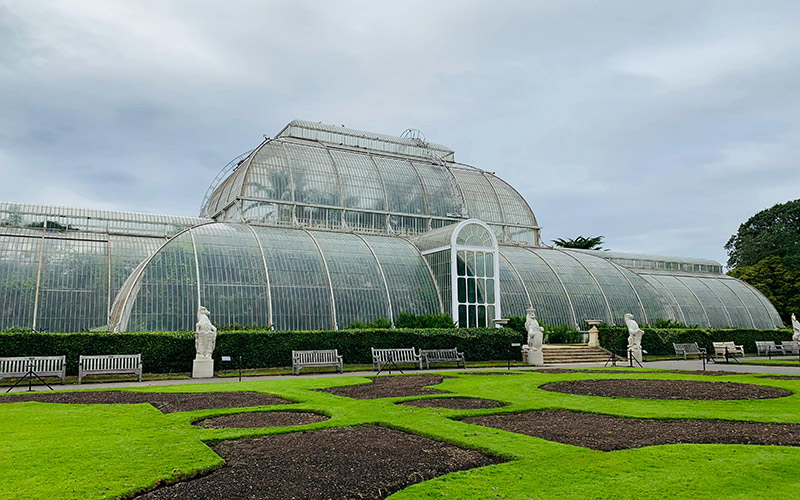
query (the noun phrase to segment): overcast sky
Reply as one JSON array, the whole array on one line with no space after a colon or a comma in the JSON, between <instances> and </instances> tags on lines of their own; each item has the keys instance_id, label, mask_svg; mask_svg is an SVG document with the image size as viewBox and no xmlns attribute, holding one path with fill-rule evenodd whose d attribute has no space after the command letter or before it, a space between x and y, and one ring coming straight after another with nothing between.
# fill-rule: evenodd
<instances>
[{"instance_id":1,"label":"overcast sky","mask_svg":"<svg viewBox=\"0 0 800 500\"><path fill-rule=\"evenodd\" d=\"M528 201L543 228L543 239L603 235L612 250L710 258L725 262L724 242L755 212L800 196L800 3L796 1L521 1L517 2L375 1L40 1L0 0L0 200L196 216L208 185L227 162L297 118L398 135L407 128L420 128L429 140L454 148L457 160L494 172L517 188Z\"/></svg>"}]
</instances>

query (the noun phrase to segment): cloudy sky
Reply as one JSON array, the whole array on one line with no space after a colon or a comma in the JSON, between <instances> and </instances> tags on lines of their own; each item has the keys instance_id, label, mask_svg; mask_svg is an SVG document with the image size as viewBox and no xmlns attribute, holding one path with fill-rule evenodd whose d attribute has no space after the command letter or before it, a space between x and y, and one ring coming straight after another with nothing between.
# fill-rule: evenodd
<instances>
[{"instance_id":1,"label":"cloudy sky","mask_svg":"<svg viewBox=\"0 0 800 500\"><path fill-rule=\"evenodd\" d=\"M542 225L545 242L560 237L603 235L612 250L726 259L723 245L743 221L759 210L800 196L800 1L532 1L208 1L39 1L0 0L0 200L196 216L208 185L227 162L297 118L398 135L407 128L420 128L429 140L452 147L458 160L496 173L521 191Z\"/></svg>"}]
</instances>

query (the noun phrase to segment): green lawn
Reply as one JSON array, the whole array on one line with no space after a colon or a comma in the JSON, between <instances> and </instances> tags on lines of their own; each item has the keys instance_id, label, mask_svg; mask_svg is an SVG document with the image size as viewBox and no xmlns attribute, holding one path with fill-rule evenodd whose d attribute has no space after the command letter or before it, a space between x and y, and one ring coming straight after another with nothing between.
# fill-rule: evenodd
<instances>
[{"instance_id":1,"label":"green lawn","mask_svg":"<svg viewBox=\"0 0 800 500\"><path fill-rule=\"evenodd\" d=\"M800 366L800 362L797 356L788 356L784 357L774 357L771 359L739 359L740 363L747 364L771 366L793 366L795 367Z\"/></svg>"},{"instance_id":2,"label":"green lawn","mask_svg":"<svg viewBox=\"0 0 800 500\"><path fill-rule=\"evenodd\" d=\"M549 381L623 377L731 381L762 384L800 392L800 381L763 379L753 375L709 377L659 373L635 374L527 373L515 376L462 375L445 381L438 387L453 394L507 401L511 406L488 410L446 410L394 405L401 398L355 400L311 390L318 388L369 382L365 377L301 379L144 388L151 392L185 392L245 390L266 392L297 402L290 408L316 410L331 416L330 420L301 427L257 429L205 429L189 425L194 420L211 415L236 412L241 409L209 410L164 415L149 405L68 405L21 403L0 406L0 427L4 433L0 446L0 498L52 499L57 498L112 498L150 487L161 481L173 481L221 464L221 460L206 445L220 440L325 427L377 423L512 458L508 463L448 475L407 488L391 497L399 499L436 498L582 499L587 498L792 498L800 489L800 476L796 473L800 457L800 447L721 445L669 445L611 452L596 451L456 421L447 417L550 408L559 408L635 417L687 418L716 418L755 421L800 423L800 396L748 401L673 401L579 396L543 391L538 386Z\"/></svg>"}]
</instances>

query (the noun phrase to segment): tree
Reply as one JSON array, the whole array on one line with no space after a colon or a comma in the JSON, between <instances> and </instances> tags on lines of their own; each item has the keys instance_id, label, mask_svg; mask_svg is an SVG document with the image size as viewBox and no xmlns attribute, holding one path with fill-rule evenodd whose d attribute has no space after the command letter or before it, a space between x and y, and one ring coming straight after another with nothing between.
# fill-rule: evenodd
<instances>
[{"instance_id":1,"label":"tree","mask_svg":"<svg viewBox=\"0 0 800 500\"><path fill-rule=\"evenodd\" d=\"M744 266L753 266L761 262L765 257L777 255L785 266L796 271L800 271L800 199L781 204L777 204L770 208L757 213L740 226L736 234L729 239L725 246L729 258L727 264L729 268L738 268Z\"/></svg>"},{"instance_id":2,"label":"tree","mask_svg":"<svg viewBox=\"0 0 800 500\"><path fill-rule=\"evenodd\" d=\"M594 237L588 237L579 236L573 239L567 239L559 238L551 241L557 246L564 248L572 248L592 250L602 250L601 244L605 237L601 235Z\"/></svg>"},{"instance_id":3,"label":"tree","mask_svg":"<svg viewBox=\"0 0 800 500\"><path fill-rule=\"evenodd\" d=\"M740 266L728 272L729 275L747 282L766 296L775 306L784 322L788 324L792 313L800 313L800 271L791 269L783 263L781 258L777 256L768 256L752 266Z\"/></svg>"}]
</instances>

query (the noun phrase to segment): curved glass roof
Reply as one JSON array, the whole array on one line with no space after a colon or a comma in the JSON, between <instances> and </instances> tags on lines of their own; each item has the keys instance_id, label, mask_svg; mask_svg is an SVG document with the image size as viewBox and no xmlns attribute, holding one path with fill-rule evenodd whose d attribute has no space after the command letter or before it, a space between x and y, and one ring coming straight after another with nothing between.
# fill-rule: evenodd
<instances>
[{"instance_id":1,"label":"curved glass roof","mask_svg":"<svg viewBox=\"0 0 800 500\"><path fill-rule=\"evenodd\" d=\"M467 218L477 218L497 227L496 233L510 241L535 243L538 223L526 201L508 184L491 173L453 161L453 152L443 146L420 141L294 120L276 138L266 140L226 178L213 191L202 211L205 216L213 216L219 220L259 222L275 225L298 225L371 232L394 232L416 234ZM360 214L379 214L390 219L380 222Z\"/></svg>"},{"instance_id":2,"label":"curved glass roof","mask_svg":"<svg viewBox=\"0 0 800 500\"><path fill-rule=\"evenodd\" d=\"M115 331L155 330L164 331L193 329L199 303L208 308L217 324L271 325L280 330L306 330L342 328L356 321L371 321L379 317L394 318L401 312L424 314L441 312L441 304L433 277L423 258L411 243L399 238L214 222L187 230L166 243L131 276L112 308L110 326Z\"/></svg>"},{"instance_id":3,"label":"curved glass roof","mask_svg":"<svg viewBox=\"0 0 800 500\"><path fill-rule=\"evenodd\" d=\"M500 246L501 260L501 289L503 316L524 315L528 303L536 307L538 316L547 324L577 326L582 328L588 319L598 319L610 324L624 324L623 315L630 312L642 323L654 322L658 319L666 319L703 327L779 328L783 323L774 307L757 291L745 283L725 275L679 273L675 274L635 272L610 261L580 251Z\"/></svg>"},{"instance_id":4,"label":"curved glass roof","mask_svg":"<svg viewBox=\"0 0 800 500\"><path fill-rule=\"evenodd\" d=\"M696 272L722 273L722 266L719 262L709 259L678 257L632 253L616 252L612 251L572 249L573 251L585 253L613 261L628 268L677 271Z\"/></svg>"}]
</instances>

